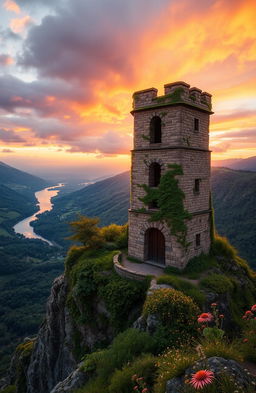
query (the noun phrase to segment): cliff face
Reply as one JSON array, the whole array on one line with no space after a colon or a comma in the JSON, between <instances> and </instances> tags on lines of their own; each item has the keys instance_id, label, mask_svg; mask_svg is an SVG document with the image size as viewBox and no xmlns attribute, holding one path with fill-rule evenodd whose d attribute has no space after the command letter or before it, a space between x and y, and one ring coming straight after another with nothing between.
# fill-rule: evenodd
<instances>
[{"instance_id":1,"label":"cliff face","mask_svg":"<svg viewBox=\"0 0 256 393\"><path fill-rule=\"evenodd\" d=\"M119 332L125 331L132 326L143 332L147 332L150 337L156 335L156 341L163 346L169 346L173 334L175 339L176 327L170 335L171 326L166 330L166 324L169 320L163 324L158 314L163 309L157 307L146 318L142 311L143 304L156 290L160 300L165 298L164 293L172 288L183 283L184 292L177 295L182 302L185 295L189 290L190 301L194 300L202 310L209 311L209 305L213 302L218 303L220 312L224 313L227 321L227 331L231 328L236 320L240 321L244 308L253 303L256 298L255 285L255 273L251 272L245 263L238 258L232 259L230 255L225 257L216 257L212 263L210 258L205 260L205 267L200 259L196 260L186 273L192 274L192 268L196 270L200 287L190 284L196 280L182 281L181 276L166 275L157 280L152 280L148 289L149 281L142 282L125 279L118 276L113 270L113 257L117 251L84 251L82 247L69 253L66 263L65 275L56 278L51 289L51 294L48 300L45 319L35 340L27 340L17 348L5 386L16 385L16 393L69 393L86 383L92 372L91 368L79 370L79 363L83 356L98 349L106 348ZM129 342L128 348L123 353L129 352L133 343ZM168 314L172 305L168 303L166 307ZM118 362L118 366L122 368L122 364ZM198 272L199 267L202 271Z\"/></svg>"},{"instance_id":2,"label":"cliff face","mask_svg":"<svg viewBox=\"0 0 256 393\"><path fill-rule=\"evenodd\" d=\"M71 350L72 346L72 325L70 316L65 304L66 300L67 286L63 275L54 280L50 297L47 304L46 318L41 327L37 339L27 372L27 393L47 393L61 380L65 379L75 368L76 362Z\"/></svg>"}]
</instances>

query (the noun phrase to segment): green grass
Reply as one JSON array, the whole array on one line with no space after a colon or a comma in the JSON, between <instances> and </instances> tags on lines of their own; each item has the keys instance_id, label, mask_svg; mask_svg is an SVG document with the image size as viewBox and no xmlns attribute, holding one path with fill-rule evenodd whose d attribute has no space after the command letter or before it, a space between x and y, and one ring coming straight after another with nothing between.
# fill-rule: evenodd
<instances>
[{"instance_id":1,"label":"green grass","mask_svg":"<svg viewBox=\"0 0 256 393\"><path fill-rule=\"evenodd\" d=\"M182 292L186 295L192 298L196 304L200 307L202 307L205 302L206 299L204 293L195 285L194 284L182 279L182 278L176 276L166 275L162 275L157 279L157 283L160 284L166 284L172 286L173 288L178 290Z\"/></svg>"},{"instance_id":2,"label":"green grass","mask_svg":"<svg viewBox=\"0 0 256 393\"><path fill-rule=\"evenodd\" d=\"M209 289L217 293L218 294L223 294L229 292L231 292L234 288L234 283L231 279L226 276L225 275L212 273L212 274L207 277L203 278L200 282L200 286L203 288Z\"/></svg>"},{"instance_id":3,"label":"green grass","mask_svg":"<svg viewBox=\"0 0 256 393\"><path fill-rule=\"evenodd\" d=\"M201 274L214 267L218 266L218 264L216 260L213 256L209 255L202 254L198 256L191 259L183 271L183 274L188 277L192 279L198 279L201 275Z\"/></svg>"},{"instance_id":4,"label":"green grass","mask_svg":"<svg viewBox=\"0 0 256 393\"><path fill-rule=\"evenodd\" d=\"M119 334L114 340L109 348L87 355L82 365L81 370L91 377L90 382L76 392L79 393L90 393L109 392L108 387L114 373L116 374L117 370L121 370L142 354L151 353L155 347L155 342L148 333L142 332L135 329L129 329L124 332ZM115 377L114 383L121 383L121 378Z\"/></svg>"}]
</instances>

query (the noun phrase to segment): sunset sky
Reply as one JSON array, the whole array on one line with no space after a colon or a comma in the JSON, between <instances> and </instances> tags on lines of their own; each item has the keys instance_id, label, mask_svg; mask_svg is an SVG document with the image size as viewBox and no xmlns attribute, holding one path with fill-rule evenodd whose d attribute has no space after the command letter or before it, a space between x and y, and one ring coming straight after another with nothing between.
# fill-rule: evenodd
<instances>
[{"instance_id":1,"label":"sunset sky","mask_svg":"<svg viewBox=\"0 0 256 393\"><path fill-rule=\"evenodd\" d=\"M162 95L164 83L182 80L212 94L214 114L211 118L211 145L213 160L256 156L256 0L251 0L92 0L0 0L1 7L0 50L0 160L17 167L35 172L35 168L72 168L83 166L94 173L117 173L129 168L130 160L129 151L132 145L133 118L130 114L132 91L155 86Z\"/></svg>"}]
</instances>

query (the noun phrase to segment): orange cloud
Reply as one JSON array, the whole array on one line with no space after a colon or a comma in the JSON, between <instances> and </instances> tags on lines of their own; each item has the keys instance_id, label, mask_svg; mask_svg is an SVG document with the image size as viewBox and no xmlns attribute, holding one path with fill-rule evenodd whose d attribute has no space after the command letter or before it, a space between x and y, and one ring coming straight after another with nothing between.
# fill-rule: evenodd
<instances>
[{"instance_id":1,"label":"orange cloud","mask_svg":"<svg viewBox=\"0 0 256 393\"><path fill-rule=\"evenodd\" d=\"M4 3L3 7L8 11L13 12L17 14L19 14L21 11L19 5L15 2L11 0L6 0Z\"/></svg>"},{"instance_id":2,"label":"orange cloud","mask_svg":"<svg viewBox=\"0 0 256 393\"><path fill-rule=\"evenodd\" d=\"M10 26L14 33L22 33L25 29L26 27L32 23L32 18L28 15L25 16L20 18L15 18L11 20L10 25Z\"/></svg>"}]
</instances>

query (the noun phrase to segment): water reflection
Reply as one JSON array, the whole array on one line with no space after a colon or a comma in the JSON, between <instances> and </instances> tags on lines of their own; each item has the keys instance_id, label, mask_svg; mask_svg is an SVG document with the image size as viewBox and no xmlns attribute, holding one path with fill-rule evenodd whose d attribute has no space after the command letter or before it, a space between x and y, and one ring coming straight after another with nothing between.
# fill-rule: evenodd
<instances>
[{"instance_id":1,"label":"water reflection","mask_svg":"<svg viewBox=\"0 0 256 393\"><path fill-rule=\"evenodd\" d=\"M15 232L15 233L24 235L27 238L34 239L38 239L42 240L46 242L50 245L53 246L52 242L35 233L33 228L30 223L38 219L37 215L42 213L46 211L50 211L53 205L50 199L55 196L59 193L59 188L65 185L60 182L57 186L49 187L35 193L35 197L37 198L38 202L39 209L36 213L31 216L26 218L19 222L13 227Z\"/></svg>"}]
</instances>

